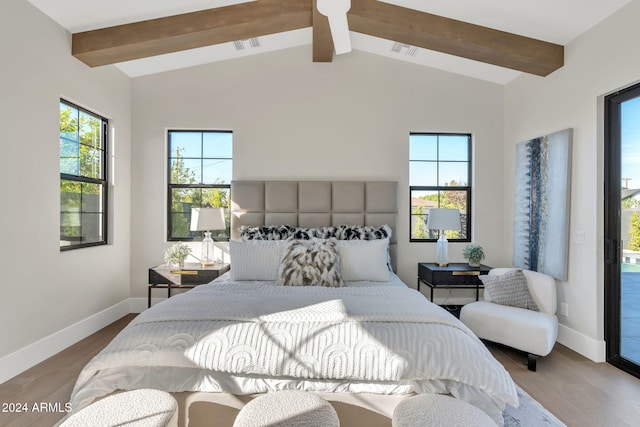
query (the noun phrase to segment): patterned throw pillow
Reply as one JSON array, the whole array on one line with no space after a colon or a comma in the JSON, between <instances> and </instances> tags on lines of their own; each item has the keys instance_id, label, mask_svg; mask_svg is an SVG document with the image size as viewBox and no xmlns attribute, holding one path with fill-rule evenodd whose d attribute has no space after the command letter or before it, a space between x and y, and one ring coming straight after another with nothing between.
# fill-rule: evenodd
<instances>
[{"instance_id":1,"label":"patterned throw pillow","mask_svg":"<svg viewBox=\"0 0 640 427\"><path fill-rule=\"evenodd\" d=\"M308 286L313 285L329 287L342 287L344 283L340 270L340 260L337 249L337 243L335 239L326 240L290 240L283 249L277 276L276 285L301 286Z\"/></svg>"},{"instance_id":2,"label":"patterned throw pillow","mask_svg":"<svg viewBox=\"0 0 640 427\"><path fill-rule=\"evenodd\" d=\"M291 237L295 229L296 228L288 225L281 225L279 226L240 226L239 231L241 240L286 240Z\"/></svg>"},{"instance_id":3,"label":"patterned throw pillow","mask_svg":"<svg viewBox=\"0 0 640 427\"><path fill-rule=\"evenodd\" d=\"M298 240L307 240L315 238L327 239L331 238L335 238L339 240L372 240L390 238L392 233L391 227L387 224L377 227L371 226L349 225L330 226L314 228L306 228L287 225L257 226L241 226L239 229L241 240L286 240L292 238Z\"/></svg>"},{"instance_id":4,"label":"patterned throw pillow","mask_svg":"<svg viewBox=\"0 0 640 427\"><path fill-rule=\"evenodd\" d=\"M492 302L503 305L529 309L535 311L540 311L530 293L527 284L527 280L521 269L514 269L506 272L500 275L483 275L479 276L490 296Z\"/></svg>"},{"instance_id":5,"label":"patterned throw pillow","mask_svg":"<svg viewBox=\"0 0 640 427\"><path fill-rule=\"evenodd\" d=\"M340 240L373 240L390 238L392 233L391 227L385 224L385 225L379 227L369 226L341 225L337 227L336 237Z\"/></svg>"}]
</instances>

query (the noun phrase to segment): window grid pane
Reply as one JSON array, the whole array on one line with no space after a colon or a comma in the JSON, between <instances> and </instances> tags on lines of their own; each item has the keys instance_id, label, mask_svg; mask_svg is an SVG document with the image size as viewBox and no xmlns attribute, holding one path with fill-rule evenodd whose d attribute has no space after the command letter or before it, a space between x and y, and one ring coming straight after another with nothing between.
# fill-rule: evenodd
<instances>
[{"instance_id":1,"label":"window grid pane","mask_svg":"<svg viewBox=\"0 0 640 427\"><path fill-rule=\"evenodd\" d=\"M106 163L106 119L67 102L60 100L60 249L64 250L106 244L106 202L107 198Z\"/></svg>"},{"instance_id":2,"label":"window grid pane","mask_svg":"<svg viewBox=\"0 0 640 427\"><path fill-rule=\"evenodd\" d=\"M200 240L203 236L203 231L190 231L191 209L201 207L224 207L227 229L212 231L212 237L218 240L228 240L230 235L229 206L230 183L232 178L232 133L228 131L173 131L168 131L169 150L168 227L167 234L168 240Z\"/></svg>"},{"instance_id":3,"label":"window grid pane","mask_svg":"<svg viewBox=\"0 0 640 427\"><path fill-rule=\"evenodd\" d=\"M461 231L447 231L447 239L455 241L470 241L470 213L471 190L470 182L471 172L471 136L467 134L410 134L410 160L409 158L411 204L410 208L410 241L436 241L438 231L426 229L429 208L451 208L460 210L461 218Z\"/></svg>"}]
</instances>

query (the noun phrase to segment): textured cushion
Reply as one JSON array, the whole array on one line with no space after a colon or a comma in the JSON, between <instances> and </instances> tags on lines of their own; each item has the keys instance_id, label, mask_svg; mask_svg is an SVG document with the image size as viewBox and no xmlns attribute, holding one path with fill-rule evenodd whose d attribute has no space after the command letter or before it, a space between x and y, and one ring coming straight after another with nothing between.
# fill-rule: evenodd
<instances>
[{"instance_id":1,"label":"textured cushion","mask_svg":"<svg viewBox=\"0 0 640 427\"><path fill-rule=\"evenodd\" d=\"M234 422L233 427L338 427L340 423L335 409L324 399L314 394L302 391L292 390L274 392L259 396L246 404L240 411Z\"/></svg>"},{"instance_id":2,"label":"textured cushion","mask_svg":"<svg viewBox=\"0 0 640 427\"><path fill-rule=\"evenodd\" d=\"M111 395L84 408L63 422L60 427L107 427L120 426L143 427L154 427L177 426L177 415L178 405L175 399L168 393L163 391L150 389L140 389Z\"/></svg>"},{"instance_id":3,"label":"textured cushion","mask_svg":"<svg viewBox=\"0 0 640 427\"><path fill-rule=\"evenodd\" d=\"M229 240L229 249L232 267L230 271L231 280L243 280L276 281L278 269L280 262L280 254L287 241L277 240L265 240L243 241Z\"/></svg>"},{"instance_id":4,"label":"textured cushion","mask_svg":"<svg viewBox=\"0 0 640 427\"><path fill-rule=\"evenodd\" d=\"M342 240L337 242L340 258L342 275L344 280L349 281L389 281L388 254L388 239L380 239L376 240Z\"/></svg>"},{"instance_id":5,"label":"textured cushion","mask_svg":"<svg viewBox=\"0 0 640 427\"><path fill-rule=\"evenodd\" d=\"M468 403L450 396L435 394L421 394L402 401L394 410L392 420L392 427L466 427L470 426L479 427L495 427L496 423L485 413L480 409Z\"/></svg>"},{"instance_id":6,"label":"textured cushion","mask_svg":"<svg viewBox=\"0 0 640 427\"><path fill-rule=\"evenodd\" d=\"M478 276L484 285L486 290L490 296L492 302L503 305L539 311L538 307L531 295L529 291L526 278L521 269L512 269L500 275L484 275Z\"/></svg>"},{"instance_id":7,"label":"textured cushion","mask_svg":"<svg viewBox=\"0 0 640 427\"><path fill-rule=\"evenodd\" d=\"M340 258L337 251L335 239L320 240L315 239L311 240L294 240L288 241L282 252L276 283L278 285L301 286L316 285L330 287L339 287L344 285L340 267Z\"/></svg>"}]
</instances>

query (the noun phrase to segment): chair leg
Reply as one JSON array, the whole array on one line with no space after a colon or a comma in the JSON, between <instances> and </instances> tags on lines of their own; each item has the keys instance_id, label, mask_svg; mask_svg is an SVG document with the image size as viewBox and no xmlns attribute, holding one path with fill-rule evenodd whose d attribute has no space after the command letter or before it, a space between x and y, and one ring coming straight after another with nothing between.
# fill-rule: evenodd
<instances>
[{"instance_id":1,"label":"chair leg","mask_svg":"<svg viewBox=\"0 0 640 427\"><path fill-rule=\"evenodd\" d=\"M536 371L538 355L530 354L529 352L528 356L527 367L528 365L528 370L536 372L534 371Z\"/></svg>"}]
</instances>

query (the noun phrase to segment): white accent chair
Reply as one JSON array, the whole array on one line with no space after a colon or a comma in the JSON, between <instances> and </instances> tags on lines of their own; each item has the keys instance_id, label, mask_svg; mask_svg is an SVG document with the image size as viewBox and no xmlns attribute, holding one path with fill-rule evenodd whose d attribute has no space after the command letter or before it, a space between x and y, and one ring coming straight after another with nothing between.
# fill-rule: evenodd
<instances>
[{"instance_id":1,"label":"white accent chair","mask_svg":"<svg viewBox=\"0 0 640 427\"><path fill-rule=\"evenodd\" d=\"M550 353L556 341L558 332L558 320L556 316L557 300L555 279L545 274L528 270L523 270L529 290L540 311L538 312L526 309L502 305L491 302L490 295L485 288L484 300L470 303L463 306L460 315L460 320L474 332L479 338L505 345L528 353L528 369L535 372L538 356L545 356ZM510 268L494 268L487 274L492 275L499 275L505 273Z\"/></svg>"}]
</instances>

